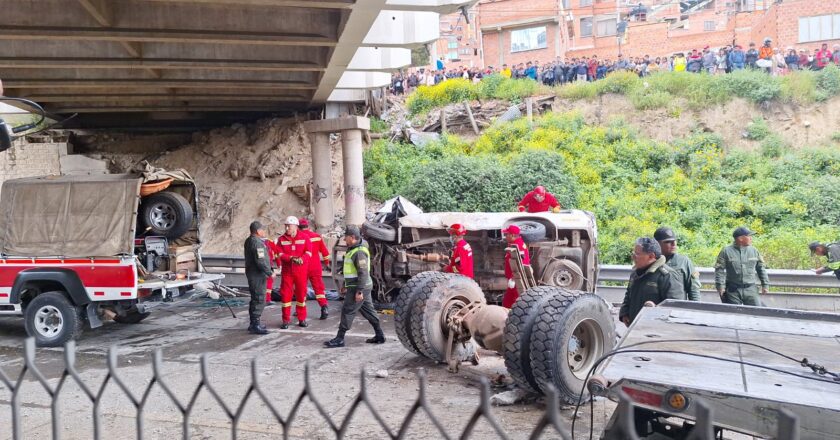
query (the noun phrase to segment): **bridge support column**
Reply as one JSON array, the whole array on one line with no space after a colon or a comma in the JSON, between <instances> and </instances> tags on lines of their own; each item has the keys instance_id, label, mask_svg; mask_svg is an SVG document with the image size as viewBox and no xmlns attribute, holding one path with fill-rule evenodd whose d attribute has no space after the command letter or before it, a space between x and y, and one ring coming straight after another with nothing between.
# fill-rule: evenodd
<instances>
[{"instance_id":1,"label":"bridge support column","mask_svg":"<svg viewBox=\"0 0 840 440\"><path fill-rule=\"evenodd\" d=\"M363 170L363 130L370 130L370 119L351 115L335 118L305 122L304 125L310 139L313 168L313 189L314 211L316 226L319 232L330 230L334 222L334 207L332 197L332 186L331 151L329 143L329 133L341 133L344 180L345 208L345 225L361 225L365 220L365 190Z\"/></svg>"}]
</instances>

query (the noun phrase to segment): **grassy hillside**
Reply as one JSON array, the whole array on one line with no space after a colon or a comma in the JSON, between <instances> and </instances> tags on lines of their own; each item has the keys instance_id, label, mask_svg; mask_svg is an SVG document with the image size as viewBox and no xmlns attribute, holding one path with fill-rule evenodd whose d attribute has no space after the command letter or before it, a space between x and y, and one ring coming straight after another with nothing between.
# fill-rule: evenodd
<instances>
[{"instance_id":1,"label":"grassy hillside","mask_svg":"<svg viewBox=\"0 0 840 440\"><path fill-rule=\"evenodd\" d=\"M550 114L535 120L532 128L525 119L498 125L485 131L476 141L468 143L452 135L425 147L379 141L365 154L365 172L370 197L381 200L400 193L429 211L510 211L525 192L540 183L556 194L565 206L593 211L598 218L603 263L627 263L634 238L652 234L657 225L672 225L680 236L682 250L704 266L711 265L720 248L731 241L731 230L743 224L759 232L755 242L772 268L814 268L806 246L810 240L835 240L840 238L840 163L840 152L826 147L789 150L783 145L770 145L754 152L737 151L725 154L721 139L710 133L697 133L665 144L642 138L630 127L619 121L604 127L585 124L579 113ZM750 133L768 139L758 121Z\"/></svg>"}]
</instances>

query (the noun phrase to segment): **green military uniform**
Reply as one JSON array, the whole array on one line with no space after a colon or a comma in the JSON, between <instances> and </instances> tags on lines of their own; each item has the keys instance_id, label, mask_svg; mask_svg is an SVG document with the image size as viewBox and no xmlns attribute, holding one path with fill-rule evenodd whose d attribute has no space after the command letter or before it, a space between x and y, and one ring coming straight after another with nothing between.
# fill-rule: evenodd
<instances>
[{"instance_id":1,"label":"green military uniform","mask_svg":"<svg viewBox=\"0 0 840 440\"><path fill-rule=\"evenodd\" d=\"M245 268L245 272L248 283L249 292L251 297L249 305L249 315L252 323L259 321L265 305L265 294L268 277L272 276L269 254L263 239L255 235L251 235L245 242L244 246Z\"/></svg>"},{"instance_id":2,"label":"green military uniform","mask_svg":"<svg viewBox=\"0 0 840 440\"><path fill-rule=\"evenodd\" d=\"M378 335L382 334L380 322L372 303L371 295L373 284L370 274L370 253L365 243L359 243L348 250L344 257L343 268L344 285L346 289L339 329L339 334L343 334L351 328L356 313L360 311L362 315L369 321ZM356 294L360 290L365 298L360 302L356 302Z\"/></svg>"},{"instance_id":3,"label":"green military uniform","mask_svg":"<svg viewBox=\"0 0 840 440\"><path fill-rule=\"evenodd\" d=\"M832 271L840 281L840 243L831 243L825 245L826 251L827 262L824 267Z\"/></svg>"},{"instance_id":4,"label":"green military uniform","mask_svg":"<svg viewBox=\"0 0 840 440\"><path fill-rule=\"evenodd\" d=\"M699 281L699 275L692 261L687 257L681 254L674 254L669 257L666 257L667 265L679 273L682 283L685 292L689 301L701 301L700 290L701 285Z\"/></svg>"},{"instance_id":5,"label":"green military uniform","mask_svg":"<svg viewBox=\"0 0 840 440\"><path fill-rule=\"evenodd\" d=\"M649 301L658 304L667 299L685 300L686 296L683 286L683 282L679 273L667 265L665 256L662 256L647 268L640 270L634 270L631 274L627 290L619 314L620 319L627 316L632 322L644 306L645 302Z\"/></svg>"},{"instance_id":6,"label":"green military uniform","mask_svg":"<svg viewBox=\"0 0 840 440\"><path fill-rule=\"evenodd\" d=\"M724 248L717 257L715 268L715 286L718 291L725 289L722 299L724 303L760 306L758 283L765 288L769 288L769 280L763 259L755 247L749 246L742 247L732 244Z\"/></svg>"}]
</instances>

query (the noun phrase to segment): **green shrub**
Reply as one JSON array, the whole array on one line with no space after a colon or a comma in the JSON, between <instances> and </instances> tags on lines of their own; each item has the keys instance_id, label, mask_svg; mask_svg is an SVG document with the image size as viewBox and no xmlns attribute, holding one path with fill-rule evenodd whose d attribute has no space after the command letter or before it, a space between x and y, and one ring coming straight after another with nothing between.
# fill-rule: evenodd
<instances>
[{"instance_id":1,"label":"green shrub","mask_svg":"<svg viewBox=\"0 0 840 440\"><path fill-rule=\"evenodd\" d=\"M831 140L835 142L840 142L840 131L837 131L833 133L831 137Z\"/></svg>"},{"instance_id":2,"label":"green shrub","mask_svg":"<svg viewBox=\"0 0 840 440\"><path fill-rule=\"evenodd\" d=\"M605 94L609 93L618 94L626 94L638 87L642 83L639 77L636 73L627 71L617 71L609 74L603 79L594 82L597 94Z\"/></svg>"},{"instance_id":3,"label":"green shrub","mask_svg":"<svg viewBox=\"0 0 840 440\"><path fill-rule=\"evenodd\" d=\"M813 72L809 71L795 71L788 75L782 77L781 82L781 86L780 97L782 101L787 102L794 103L802 105L812 103L816 100L817 94L817 79Z\"/></svg>"},{"instance_id":4,"label":"green shrub","mask_svg":"<svg viewBox=\"0 0 840 440\"><path fill-rule=\"evenodd\" d=\"M766 121L761 117L755 117L753 121L746 126L746 137L751 140L756 140L760 141L766 138L773 133Z\"/></svg>"},{"instance_id":5,"label":"green shrub","mask_svg":"<svg viewBox=\"0 0 840 440\"><path fill-rule=\"evenodd\" d=\"M388 123L376 117L372 117L370 120L370 131L374 133L384 133L389 131L389 127Z\"/></svg>"},{"instance_id":6,"label":"green shrub","mask_svg":"<svg viewBox=\"0 0 840 440\"><path fill-rule=\"evenodd\" d=\"M445 80L434 86L419 86L416 91L409 96L406 102L409 111L413 114L418 114L427 112L434 108L466 100L472 100L478 98L478 87L468 80L459 78Z\"/></svg>"},{"instance_id":7,"label":"green shrub","mask_svg":"<svg viewBox=\"0 0 840 440\"><path fill-rule=\"evenodd\" d=\"M591 99L598 95L597 88L594 82L577 81L570 84L566 84L557 88L557 95L562 98L570 99L574 100Z\"/></svg>"},{"instance_id":8,"label":"green shrub","mask_svg":"<svg viewBox=\"0 0 840 440\"><path fill-rule=\"evenodd\" d=\"M629 98L634 107L639 110L649 110L663 108L667 107L673 100L673 96L664 91L651 89L646 87L641 87L636 89L629 94Z\"/></svg>"},{"instance_id":9,"label":"green shrub","mask_svg":"<svg viewBox=\"0 0 840 440\"><path fill-rule=\"evenodd\" d=\"M820 100L826 100L832 97L840 94L840 68L832 64L830 64L816 74L817 95Z\"/></svg>"},{"instance_id":10,"label":"green shrub","mask_svg":"<svg viewBox=\"0 0 840 440\"><path fill-rule=\"evenodd\" d=\"M779 136L775 134L773 134L766 137L761 143L761 152L763 156L770 158L777 158L781 156L787 148L786 142Z\"/></svg>"},{"instance_id":11,"label":"green shrub","mask_svg":"<svg viewBox=\"0 0 840 440\"><path fill-rule=\"evenodd\" d=\"M781 86L778 77L774 77L767 75L764 71L746 69L742 69L722 76L715 77L724 91L756 103L759 103L775 99L781 94Z\"/></svg>"}]
</instances>

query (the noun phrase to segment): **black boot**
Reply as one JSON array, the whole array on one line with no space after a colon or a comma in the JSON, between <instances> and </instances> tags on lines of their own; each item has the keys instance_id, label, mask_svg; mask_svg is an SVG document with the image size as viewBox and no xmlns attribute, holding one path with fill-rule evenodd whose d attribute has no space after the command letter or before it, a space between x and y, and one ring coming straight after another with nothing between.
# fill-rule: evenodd
<instances>
[{"instance_id":1,"label":"black boot","mask_svg":"<svg viewBox=\"0 0 840 440\"><path fill-rule=\"evenodd\" d=\"M376 326L375 328L374 326L375 333L374 337L366 339L366 343L377 344L381 344L386 342L386 340L383 332L380 326Z\"/></svg>"},{"instance_id":2,"label":"black boot","mask_svg":"<svg viewBox=\"0 0 840 440\"><path fill-rule=\"evenodd\" d=\"M248 329L249 333L257 335L263 335L268 334L267 329L260 323L258 319L252 319L251 324Z\"/></svg>"},{"instance_id":3,"label":"black boot","mask_svg":"<svg viewBox=\"0 0 840 440\"><path fill-rule=\"evenodd\" d=\"M289 327L290 322L283 321L280 327L280 329L288 329Z\"/></svg>"},{"instance_id":4,"label":"black boot","mask_svg":"<svg viewBox=\"0 0 840 440\"><path fill-rule=\"evenodd\" d=\"M321 307L321 314L319 319L322 320L323 320L327 319L329 315L328 311L328 307L329 306L325 305Z\"/></svg>"},{"instance_id":5,"label":"black boot","mask_svg":"<svg viewBox=\"0 0 840 440\"><path fill-rule=\"evenodd\" d=\"M308 325L307 321L303 320L304 321L299 321L298 327L308 327Z\"/></svg>"},{"instance_id":6,"label":"black boot","mask_svg":"<svg viewBox=\"0 0 840 440\"><path fill-rule=\"evenodd\" d=\"M324 345L328 348L339 348L345 346L344 339L345 332L340 329L338 332L336 337L328 341L324 342Z\"/></svg>"}]
</instances>

